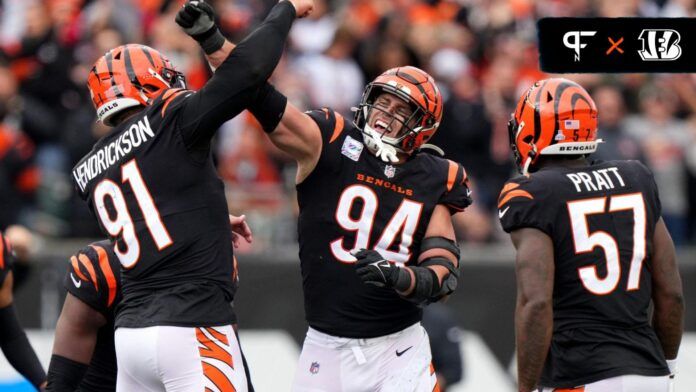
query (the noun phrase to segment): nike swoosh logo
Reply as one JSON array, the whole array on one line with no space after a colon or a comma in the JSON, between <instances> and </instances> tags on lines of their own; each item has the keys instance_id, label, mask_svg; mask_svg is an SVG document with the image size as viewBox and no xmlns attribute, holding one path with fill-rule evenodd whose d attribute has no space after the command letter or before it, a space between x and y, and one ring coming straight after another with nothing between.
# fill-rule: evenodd
<instances>
[{"instance_id":1,"label":"nike swoosh logo","mask_svg":"<svg viewBox=\"0 0 696 392\"><path fill-rule=\"evenodd\" d=\"M499 213L499 219L502 219L503 217L509 209L511 207L509 206L504 209L505 210L500 210Z\"/></svg>"},{"instance_id":2,"label":"nike swoosh logo","mask_svg":"<svg viewBox=\"0 0 696 392\"><path fill-rule=\"evenodd\" d=\"M469 189L466 190L466 195L467 197L471 195L472 193L473 192Z\"/></svg>"},{"instance_id":3,"label":"nike swoosh logo","mask_svg":"<svg viewBox=\"0 0 696 392\"><path fill-rule=\"evenodd\" d=\"M76 288L80 288L82 283L81 281L76 279L72 273L70 273L70 277Z\"/></svg>"},{"instance_id":4,"label":"nike swoosh logo","mask_svg":"<svg viewBox=\"0 0 696 392\"><path fill-rule=\"evenodd\" d=\"M412 348L412 346L410 346L404 350L400 352L397 349L396 352L396 356L399 357Z\"/></svg>"}]
</instances>

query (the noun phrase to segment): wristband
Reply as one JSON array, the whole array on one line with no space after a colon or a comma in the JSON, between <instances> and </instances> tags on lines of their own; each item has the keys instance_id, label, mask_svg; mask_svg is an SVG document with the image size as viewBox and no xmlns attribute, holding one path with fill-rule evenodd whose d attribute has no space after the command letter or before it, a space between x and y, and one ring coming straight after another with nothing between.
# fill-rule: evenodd
<instances>
[{"instance_id":1,"label":"wristband","mask_svg":"<svg viewBox=\"0 0 696 392\"><path fill-rule=\"evenodd\" d=\"M206 54L209 55L215 52L220 49L224 45L225 41L225 37L221 33L218 27L215 25L210 29L202 34L194 35L193 37L199 44Z\"/></svg>"},{"instance_id":2,"label":"wristband","mask_svg":"<svg viewBox=\"0 0 696 392\"><path fill-rule=\"evenodd\" d=\"M84 375L88 369L88 365L54 354L51 358L49 366L47 390L59 392L68 391L73 391L77 389Z\"/></svg>"}]
</instances>

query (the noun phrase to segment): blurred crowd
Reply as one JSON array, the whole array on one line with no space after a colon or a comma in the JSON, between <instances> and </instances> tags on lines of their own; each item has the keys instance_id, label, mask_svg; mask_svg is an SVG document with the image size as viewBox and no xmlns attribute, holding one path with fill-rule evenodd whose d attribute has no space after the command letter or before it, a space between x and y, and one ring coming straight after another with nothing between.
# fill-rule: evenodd
<instances>
[{"instance_id":1,"label":"blurred crowd","mask_svg":"<svg viewBox=\"0 0 696 392\"><path fill-rule=\"evenodd\" d=\"M350 118L366 83L388 68L408 64L422 67L437 79L445 98L444 119L432 142L444 150L448 158L462 163L469 173L476 203L456 219L458 238L471 243L489 243L503 240L496 215L498 191L512 173L506 124L520 94L538 79L550 76L539 71L535 20L545 16L616 16L675 17L696 16L692 0L317 0L311 17L297 21L291 31L286 53L271 81L299 107L309 109L328 106ZM145 43L163 52L186 76L189 88L199 89L211 74L200 49L173 21L182 0L0 0L0 230L18 222L50 237L99 237L96 222L72 190L70 168L109 129L97 123L85 81L93 62L112 47L129 42ZM600 136L605 141L594 156L598 159L640 159L652 169L661 193L664 218L677 245L696 244L696 75L676 74L586 75L564 75L587 87L599 107ZM221 177L226 181L231 212L246 215L255 232L254 251L295 243L294 163L269 143L254 119L245 113L221 127L216 140L216 157ZM208 0L219 13L222 31L236 43L265 16L275 0Z\"/></svg>"}]
</instances>

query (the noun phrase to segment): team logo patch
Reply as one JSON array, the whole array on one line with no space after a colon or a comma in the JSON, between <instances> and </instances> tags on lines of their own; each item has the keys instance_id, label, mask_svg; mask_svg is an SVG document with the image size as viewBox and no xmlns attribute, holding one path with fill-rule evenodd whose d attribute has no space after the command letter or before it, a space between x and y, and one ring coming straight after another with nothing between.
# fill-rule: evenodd
<instances>
[{"instance_id":1,"label":"team logo patch","mask_svg":"<svg viewBox=\"0 0 696 392\"><path fill-rule=\"evenodd\" d=\"M678 45L681 38L680 34L676 30L670 29L644 29L638 37L642 42L643 49L639 50L638 53L643 61L673 61L679 59L682 53L681 47Z\"/></svg>"},{"instance_id":2,"label":"team logo patch","mask_svg":"<svg viewBox=\"0 0 696 392\"><path fill-rule=\"evenodd\" d=\"M341 150L342 154L346 156L352 160L357 162L359 158L364 147L362 143L356 140L349 136L347 136L342 146Z\"/></svg>"},{"instance_id":3,"label":"team logo patch","mask_svg":"<svg viewBox=\"0 0 696 392\"><path fill-rule=\"evenodd\" d=\"M310 367L309 369L310 373L315 374L319 373L320 365L318 362L312 362Z\"/></svg>"},{"instance_id":4,"label":"team logo patch","mask_svg":"<svg viewBox=\"0 0 696 392\"><path fill-rule=\"evenodd\" d=\"M397 169L393 166L391 165L386 165L384 171L385 176L388 178L393 178L395 174L396 170Z\"/></svg>"}]
</instances>

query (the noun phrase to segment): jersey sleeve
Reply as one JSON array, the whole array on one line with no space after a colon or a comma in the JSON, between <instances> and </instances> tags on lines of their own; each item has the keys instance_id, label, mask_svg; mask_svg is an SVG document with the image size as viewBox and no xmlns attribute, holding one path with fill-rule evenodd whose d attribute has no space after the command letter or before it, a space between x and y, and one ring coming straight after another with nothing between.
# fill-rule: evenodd
<instances>
[{"instance_id":1,"label":"jersey sleeve","mask_svg":"<svg viewBox=\"0 0 696 392\"><path fill-rule=\"evenodd\" d=\"M322 141L322 145L319 159L317 166L314 170L326 170L333 171L337 169L341 160L341 153L355 161L357 161L363 152L364 146L361 140L356 140L347 134L347 123L342 115L329 108L323 108L306 112L317 124L320 130Z\"/></svg>"},{"instance_id":2,"label":"jersey sleeve","mask_svg":"<svg viewBox=\"0 0 696 392\"><path fill-rule=\"evenodd\" d=\"M13 259L12 251L11 250L11 246L9 242L1 232L0 234L0 288L3 285L6 277L11 270L12 263Z\"/></svg>"},{"instance_id":3,"label":"jersey sleeve","mask_svg":"<svg viewBox=\"0 0 696 392\"><path fill-rule=\"evenodd\" d=\"M555 215L559 210L554 207L550 187L542 185L542 181L535 180L531 177L518 177L507 182L501 191L498 201L498 214L503 230L507 232L522 228L537 228L551 237Z\"/></svg>"},{"instance_id":4,"label":"jersey sleeve","mask_svg":"<svg viewBox=\"0 0 696 392\"><path fill-rule=\"evenodd\" d=\"M321 133L323 144L323 151L329 145L338 139L343 132L345 127L345 120L342 115L329 108L325 108L313 110L306 112L317 124Z\"/></svg>"},{"instance_id":5,"label":"jersey sleeve","mask_svg":"<svg viewBox=\"0 0 696 392\"><path fill-rule=\"evenodd\" d=\"M451 214L463 211L467 207L473 202L471 196L472 192L469 187L468 177L466 171L462 165L449 160L447 160L448 164L446 186L446 190L441 197L438 203L447 206Z\"/></svg>"},{"instance_id":6,"label":"jersey sleeve","mask_svg":"<svg viewBox=\"0 0 696 392\"><path fill-rule=\"evenodd\" d=\"M113 261L109 259L108 249L98 243L85 247L70 258L64 280L64 285L67 291L97 311L106 314L114 304L118 290L118 282L114 274L120 271L114 271Z\"/></svg>"}]
</instances>

